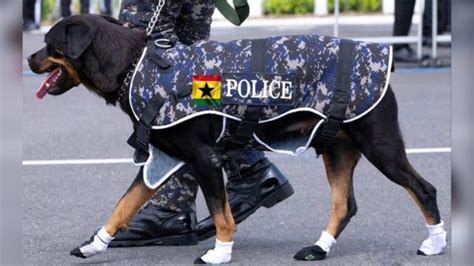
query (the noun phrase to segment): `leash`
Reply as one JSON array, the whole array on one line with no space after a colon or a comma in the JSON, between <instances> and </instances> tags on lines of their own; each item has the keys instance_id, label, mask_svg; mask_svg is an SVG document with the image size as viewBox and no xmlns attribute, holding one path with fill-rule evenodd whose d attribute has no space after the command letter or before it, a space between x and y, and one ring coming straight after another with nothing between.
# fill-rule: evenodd
<instances>
[{"instance_id":1,"label":"leash","mask_svg":"<svg viewBox=\"0 0 474 266\"><path fill-rule=\"evenodd\" d=\"M121 102L126 91L129 86L134 72L138 64L140 58L152 33L155 26L157 22L163 8L165 4L165 0L159 0L159 1L154 10L153 15L146 29L146 39L142 47L141 52L137 55L132 64L127 74L121 87L118 92L118 96L117 101ZM159 39L154 42L159 44L164 39Z\"/></svg>"},{"instance_id":2,"label":"leash","mask_svg":"<svg viewBox=\"0 0 474 266\"><path fill-rule=\"evenodd\" d=\"M233 24L237 26L239 26L248 18L250 10L247 0L233 0L234 9L226 0L214 0L215 5L218 10L220 11L223 16Z\"/></svg>"}]
</instances>

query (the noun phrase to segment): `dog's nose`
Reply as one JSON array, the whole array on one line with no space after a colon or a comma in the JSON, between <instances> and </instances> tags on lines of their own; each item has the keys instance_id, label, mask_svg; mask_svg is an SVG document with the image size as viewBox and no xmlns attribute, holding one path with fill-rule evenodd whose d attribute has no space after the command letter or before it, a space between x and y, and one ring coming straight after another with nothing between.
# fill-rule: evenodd
<instances>
[{"instance_id":1,"label":"dog's nose","mask_svg":"<svg viewBox=\"0 0 474 266\"><path fill-rule=\"evenodd\" d=\"M34 54L27 57L27 59L28 65L31 70L35 73L37 74L41 74L38 69L38 65L35 62L34 58L35 58Z\"/></svg>"}]
</instances>

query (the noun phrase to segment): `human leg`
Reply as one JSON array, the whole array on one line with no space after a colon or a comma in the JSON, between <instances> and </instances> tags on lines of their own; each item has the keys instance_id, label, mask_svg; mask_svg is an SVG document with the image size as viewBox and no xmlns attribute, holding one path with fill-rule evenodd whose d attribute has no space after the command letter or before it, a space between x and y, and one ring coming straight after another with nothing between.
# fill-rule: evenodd
<instances>
[{"instance_id":1,"label":"human leg","mask_svg":"<svg viewBox=\"0 0 474 266\"><path fill-rule=\"evenodd\" d=\"M62 0L60 1L61 9L61 17L67 17L71 16L71 9L70 11L71 0Z\"/></svg>"},{"instance_id":2,"label":"human leg","mask_svg":"<svg viewBox=\"0 0 474 266\"><path fill-rule=\"evenodd\" d=\"M284 174L272 163L266 158L263 152L251 149L244 152L240 158L235 159L235 167L228 167L226 172L228 179L226 187L229 199L231 211L235 220L236 224L242 222L262 206L270 208L291 196L294 192L293 188ZM199 239L202 240L212 237L215 233L215 228L209 216L198 223L196 229Z\"/></svg>"},{"instance_id":3,"label":"human leg","mask_svg":"<svg viewBox=\"0 0 474 266\"><path fill-rule=\"evenodd\" d=\"M23 11L22 9L23 15L23 30L29 31L34 29L38 27L35 23L35 4L36 0L23 0Z\"/></svg>"},{"instance_id":4,"label":"human leg","mask_svg":"<svg viewBox=\"0 0 474 266\"><path fill-rule=\"evenodd\" d=\"M90 0L81 0L80 3L81 4L80 11L81 14L88 14L90 10Z\"/></svg>"},{"instance_id":5,"label":"human leg","mask_svg":"<svg viewBox=\"0 0 474 266\"><path fill-rule=\"evenodd\" d=\"M103 15L112 16L112 11L111 0L101 0L101 14Z\"/></svg>"},{"instance_id":6,"label":"human leg","mask_svg":"<svg viewBox=\"0 0 474 266\"><path fill-rule=\"evenodd\" d=\"M198 243L197 237L194 231L196 224L195 202L198 186L193 173L189 167L185 165L169 178L169 179L153 196L129 223L127 230L118 233L115 239L111 242L110 247L120 247L150 245L194 245Z\"/></svg>"},{"instance_id":7,"label":"human leg","mask_svg":"<svg viewBox=\"0 0 474 266\"><path fill-rule=\"evenodd\" d=\"M393 36L408 36L411 27L415 4L415 0L396 0L395 5L395 20L393 30ZM406 42L401 44L393 44L394 52L394 58L396 62L418 62L415 52Z\"/></svg>"}]
</instances>

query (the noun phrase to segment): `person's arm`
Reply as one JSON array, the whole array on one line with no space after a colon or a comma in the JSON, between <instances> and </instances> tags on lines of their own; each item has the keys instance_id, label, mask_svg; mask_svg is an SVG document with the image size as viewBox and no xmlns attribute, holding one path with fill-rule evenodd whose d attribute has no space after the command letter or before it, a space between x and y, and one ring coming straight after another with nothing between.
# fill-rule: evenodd
<instances>
[{"instance_id":1,"label":"person's arm","mask_svg":"<svg viewBox=\"0 0 474 266\"><path fill-rule=\"evenodd\" d=\"M145 30L153 14L153 0L145 0L141 1L133 0L122 0L120 9L119 14L119 21L124 24L124 26L131 28Z\"/></svg>"},{"instance_id":2,"label":"person's arm","mask_svg":"<svg viewBox=\"0 0 474 266\"><path fill-rule=\"evenodd\" d=\"M212 16L214 12L215 5L213 0L202 0L200 1L186 0L182 7L180 15L177 19L176 26L176 32L179 40L185 44L191 44L197 41L207 39L209 38L210 34L212 20Z\"/></svg>"},{"instance_id":3,"label":"person's arm","mask_svg":"<svg viewBox=\"0 0 474 266\"><path fill-rule=\"evenodd\" d=\"M121 6L119 17L120 22L125 26L133 29L146 30L154 14L154 11L160 0L123 0ZM163 8L162 8L156 24L152 32L151 39L160 38L166 38L176 42L177 39L175 30L176 28L176 20L180 13L185 0L165 0Z\"/></svg>"}]
</instances>

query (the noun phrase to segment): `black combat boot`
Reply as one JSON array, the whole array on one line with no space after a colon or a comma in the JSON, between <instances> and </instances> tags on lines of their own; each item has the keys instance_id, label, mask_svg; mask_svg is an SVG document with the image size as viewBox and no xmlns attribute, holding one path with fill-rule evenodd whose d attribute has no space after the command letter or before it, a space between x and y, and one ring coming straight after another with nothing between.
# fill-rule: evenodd
<instances>
[{"instance_id":1,"label":"black combat boot","mask_svg":"<svg viewBox=\"0 0 474 266\"><path fill-rule=\"evenodd\" d=\"M195 232L196 220L196 212L188 213L183 212L179 213L175 212L158 207L148 203L137 213L129 223L127 230L119 232L114 239L109 245L109 247L126 247L133 246L156 245L195 245L199 242Z\"/></svg>"},{"instance_id":2,"label":"black combat boot","mask_svg":"<svg viewBox=\"0 0 474 266\"><path fill-rule=\"evenodd\" d=\"M265 158L261 160L251 167L241 172L239 177L234 176L229 178L226 187L232 214L236 223L237 224L243 221L262 206L270 208L291 196L294 192L293 188L286 177L281 173L277 167ZM211 217L209 216L198 223L196 230L199 240L205 240L215 235L216 231Z\"/></svg>"}]
</instances>

